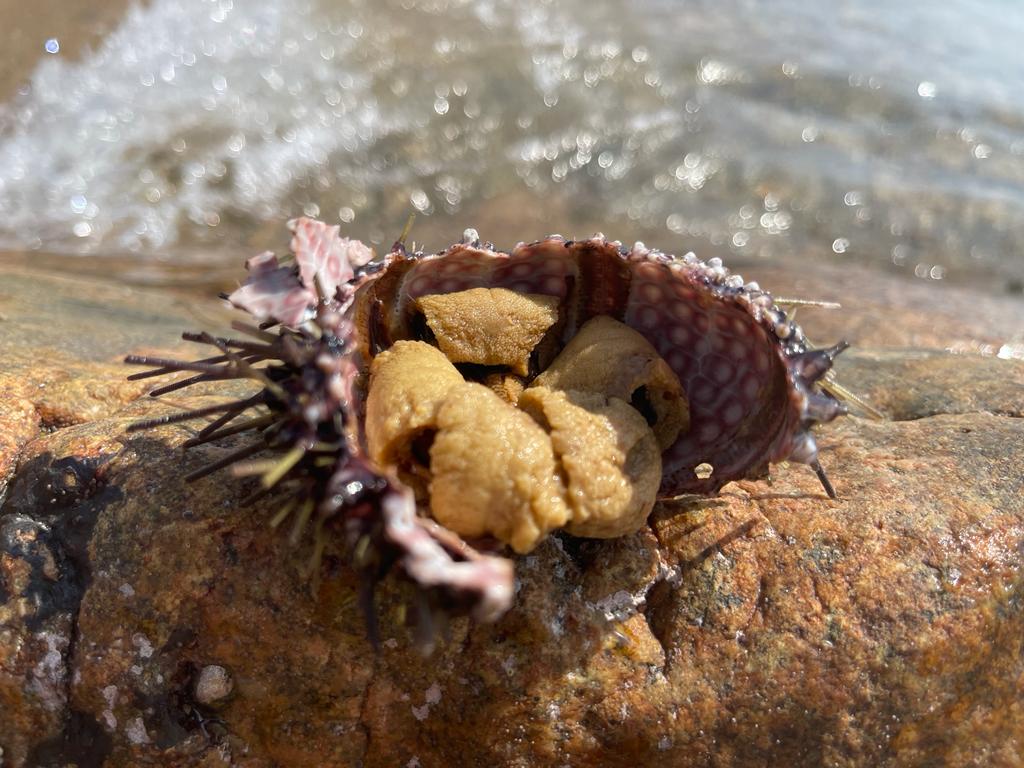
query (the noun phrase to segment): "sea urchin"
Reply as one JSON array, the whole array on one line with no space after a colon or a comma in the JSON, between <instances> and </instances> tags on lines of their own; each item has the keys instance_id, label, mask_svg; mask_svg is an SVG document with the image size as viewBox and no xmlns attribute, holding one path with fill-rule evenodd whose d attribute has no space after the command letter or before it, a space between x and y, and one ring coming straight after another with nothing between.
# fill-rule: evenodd
<instances>
[{"instance_id":1,"label":"sea urchin","mask_svg":"<svg viewBox=\"0 0 1024 768\"><path fill-rule=\"evenodd\" d=\"M340 531L349 561L360 574L371 637L375 637L373 586L395 567L416 585L421 618L466 609L482 621L498 618L512 602L513 563L496 553L504 544L526 553L554 529L589 537L623 536L643 526L656 500L686 493L711 494L731 480L763 476L771 463L787 459L811 465L830 497L835 494L820 466L810 427L845 412L842 404L818 387L844 345L814 350L769 294L725 270L718 259L675 258L636 244L630 249L599 236L578 242L552 237L500 253L469 229L461 242L434 256L408 252L400 240L380 263L363 243L339 237L338 229L304 217L290 223L292 259L281 263L271 252L249 259L246 283L225 298L257 322L233 324L245 339L186 333L184 339L217 348L217 355L191 362L132 355L125 362L151 367L136 379L185 371L193 375L151 391L156 396L201 382L248 377L260 383L259 393L237 401L138 422L131 429L215 416L185 447L247 432L251 442L187 476L192 481L239 462L263 475L259 495L277 494L282 504L273 524L292 518L293 538L313 524L316 566L328 529ZM277 454L273 460L253 460L262 453Z\"/></svg>"}]
</instances>

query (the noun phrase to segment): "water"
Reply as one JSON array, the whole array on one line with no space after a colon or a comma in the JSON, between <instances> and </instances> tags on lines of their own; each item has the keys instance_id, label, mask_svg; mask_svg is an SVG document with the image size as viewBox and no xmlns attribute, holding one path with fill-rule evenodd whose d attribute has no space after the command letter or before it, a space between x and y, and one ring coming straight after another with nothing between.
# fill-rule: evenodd
<instances>
[{"instance_id":1,"label":"water","mask_svg":"<svg viewBox=\"0 0 1024 768\"><path fill-rule=\"evenodd\" d=\"M56 41L40 39L40 62L22 93L0 107L0 247L180 262L223 262L283 240L282 219L302 212L342 223L349 234L386 246L397 236L410 212L420 213L412 236L430 248L442 248L469 225L500 245L555 232L579 236L594 232L737 261L790 259L844 261L902 272L926 281L969 282L999 291L1020 292L1024 279L1024 84L1018 40L1024 39L1024 6L1012 0L857 0L814 4L798 0L633 0L545 2L422 0L343 2L154 0L127 12L91 53L68 59Z\"/></svg>"}]
</instances>

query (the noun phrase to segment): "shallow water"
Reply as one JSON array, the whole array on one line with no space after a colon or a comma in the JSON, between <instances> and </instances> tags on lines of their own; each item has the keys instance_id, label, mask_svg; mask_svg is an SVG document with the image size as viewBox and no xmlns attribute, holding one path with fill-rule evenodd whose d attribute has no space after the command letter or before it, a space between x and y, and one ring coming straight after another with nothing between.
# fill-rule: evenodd
<instances>
[{"instance_id":1,"label":"shallow water","mask_svg":"<svg viewBox=\"0 0 1024 768\"><path fill-rule=\"evenodd\" d=\"M1019 42L1024 36L1024 6L1011 0L853 1L822 4L791 0L612 0L606 3L407 0L401 2L273 0L256 4L154 0L114 21L94 49L73 57L56 41L38 40L39 61L18 93L0 107L0 247L133 258L150 262L224 264L253 249L282 244L282 219L302 212L342 223L350 234L386 246L398 235L411 211L419 214L412 237L429 248L443 247L470 225L500 245L555 232L577 236L599 230L617 238L744 262L783 259L843 261L897 271L931 282L971 282L999 292L1019 293L1024 283L1024 92Z\"/></svg>"}]
</instances>

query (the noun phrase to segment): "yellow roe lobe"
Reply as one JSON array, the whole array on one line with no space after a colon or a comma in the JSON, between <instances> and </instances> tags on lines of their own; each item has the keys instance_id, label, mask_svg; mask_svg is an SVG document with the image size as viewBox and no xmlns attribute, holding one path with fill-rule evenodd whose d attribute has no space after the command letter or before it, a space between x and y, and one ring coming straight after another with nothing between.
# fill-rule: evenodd
<instances>
[{"instance_id":1,"label":"yellow roe lobe","mask_svg":"<svg viewBox=\"0 0 1024 768\"><path fill-rule=\"evenodd\" d=\"M542 387L533 387L523 392L518 405L547 427L552 445L568 482L567 499L573 517L566 529L575 535L602 538L616 537L634 532L644 524L653 506L661 479L662 464L657 440L643 417L621 399L588 392L561 392Z\"/></svg>"},{"instance_id":2,"label":"yellow roe lobe","mask_svg":"<svg viewBox=\"0 0 1024 768\"><path fill-rule=\"evenodd\" d=\"M543 336L558 319L558 301L557 297L535 294L521 294L505 288L475 288L461 292L423 296L416 301L437 341L439 348L453 363L471 363L489 366L504 366L521 375L527 374L530 355Z\"/></svg>"},{"instance_id":3,"label":"yellow roe lobe","mask_svg":"<svg viewBox=\"0 0 1024 768\"><path fill-rule=\"evenodd\" d=\"M502 289L474 289L458 293L423 297L417 301L440 349L424 341L399 341L372 361L365 429L369 457L383 466L394 466L438 522L466 538L493 536L521 553L531 551L550 531L563 527L575 535L604 538L629 534L643 525L653 506L661 480L661 451L689 426L687 401L675 375L644 337L613 318L599 317L587 322L543 373L530 382L525 378L534 348L558 319L553 298L521 295ZM466 381L453 362L487 366L478 383Z\"/></svg>"},{"instance_id":4,"label":"yellow roe lobe","mask_svg":"<svg viewBox=\"0 0 1024 768\"><path fill-rule=\"evenodd\" d=\"M519 553L528 552L550 531L564 525L571 516L565 500L566 490L559 476L551 441L539 425L525 413L512 407L482 385L466 383L447 400L439 412L438 432L430 451L431 463L430 510L437 521L466 537L477 537L490 534L509 544Z\"/></svg>"}]
</instances>

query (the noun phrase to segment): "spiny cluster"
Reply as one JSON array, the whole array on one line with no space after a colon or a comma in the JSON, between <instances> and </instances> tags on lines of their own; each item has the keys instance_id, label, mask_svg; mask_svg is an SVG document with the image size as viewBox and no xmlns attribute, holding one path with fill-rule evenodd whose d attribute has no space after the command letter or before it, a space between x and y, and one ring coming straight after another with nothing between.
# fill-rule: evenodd
<instances>
[{"instance_id":1,"label":"spiny cluster","mask_svg":"<svg viewBox=\"0 0 1024 768\"><path fill-rule=\"evenodd\" d=\"M237 475L259 475L261 489L242 501L243 505L272 494L281 506L269 523L276 528L291 519L291 540L296 543L312 523L314 546L308 569L311 577L317 574L328 528L341 532L344 553L361 577L361 600L373 642L377 636L373 597L375 585L394 567L414 582L415 617L422 642L432 642L434 618L467 609L481 620L494 620L509 607L512 595L512 563L502 558L476 552L456 535L417 514L412 493L392 477L371 466L363 452L354 418L359 368L352 324L347 315L364 267L373 255L363 244L338 237L338 229L305 218L291 222L293 263L282 264L269 252L248 260L248 280L225 299L254 316L259 325L237 322L232 326L247 338L219 338L206 333L184 333L183 339L216 348L219 354L191 362L145 356L128 356L126 363L152 367L129 378L142 379L184 371L194 375L153 390L154 397L206 381L253 379L262 389L248 398L136 422L129 431L216 416L184 445L188 448L243 434L251 441L185 476L188 483L230 466ZM259 459L261 454L276 454L274 459Z\"/></svg>"}]
</instances>

